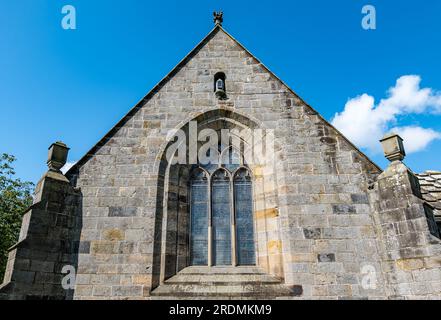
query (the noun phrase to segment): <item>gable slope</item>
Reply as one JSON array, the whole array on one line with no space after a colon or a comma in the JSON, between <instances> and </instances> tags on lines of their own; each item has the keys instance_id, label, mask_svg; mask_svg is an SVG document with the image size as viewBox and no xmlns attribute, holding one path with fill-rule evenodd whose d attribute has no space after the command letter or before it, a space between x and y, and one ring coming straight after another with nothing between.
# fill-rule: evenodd
<instances>
[{"instance_id":1,"label":"gable slope","mask_svg":"<svg viewBox=\"0 0 441 320\"><path fill-rule=\"evenodd\" d=\"M318 112L308 104L283 81L257 58L237 40L231 35L221 26L218 23L173 69L163 78L125 115L78 161L75 165L70 168L66 174L66 176L70 176L73 174L95 154L106 142L109 139L135 114L179 72L220 30L224 33L236 44L258 63L257 64L283 85L289 93L290 93L315 115L329 127L336 131L337 135L341 136L365 161L380 173L383 170L377 165L338 130L334 126L321 116L319 112Z\"/></svg>"}]
</instances>

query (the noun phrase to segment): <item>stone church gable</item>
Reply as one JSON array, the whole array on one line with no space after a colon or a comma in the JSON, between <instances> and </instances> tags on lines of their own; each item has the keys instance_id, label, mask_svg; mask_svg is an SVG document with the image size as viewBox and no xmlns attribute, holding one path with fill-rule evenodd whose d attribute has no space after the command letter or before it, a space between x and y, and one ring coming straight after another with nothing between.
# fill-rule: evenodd
<instances>
[{"instance_id":1,"label":"stone church gable","mask_svg":"<svg viewBox=\"0 0 441 320\"><path fill-rule=\"evenodd\" d=\"M48 171L37 184L35 202L24 216L20 240L10 251L4 284L0 288L0 299L167 299L171 298L330 299L384 299L441 296L440 241L432 206L423 199L417 177L403 164L404 150L398 135L389 136L382 141L386 156L393 162L384 172L299 97L221 27L222 16L217 15L215 28L64 176L59 169L66 163L68 147L59 141L49 149ZM193 129L197 134L207 129L219 133L224 129L241 130L270 130L274 137L274 149L263 156L265 163L247 162L244 150L227 143L219 143L215 152L220 158L237 159L236 163L171 162L167 155L174 143L166 135L179 128L184 136L185 156L190 158L190 137ZM72 287L61 286L66 266L73 268L76 277ZM243 144L247 144L246 138L234 133ZM202 149L201 144L196 144L196 152Z\"/></svg>"},{"instance_id":2,"label":"stone church gable","mask_svg":"<svg viewBox=\"0 0 441 320\"><path fill-rule=\"evenodd\" d=\"M326 248L341 243L345 237L358 237L360 226L365 224L370 238L373 234L367 214L369 210L365 194L373 178L380 173L379 169L315 111L307 105L281 81L218 25L208 36L103 139L98 148L88 154L87 161L80 160L76 180L83 193L83 223L82 238L91 245L89 255L80 256L78 270L81 275L93 268L98 275L113 266L114 261L96 261L96 255L118 253L114 241L145 246L143 250L126 253L120 268L147 276L153 290L182 268L178 265L184 260L173 248L184 245L166 241L180 230L170 230L177 221L167 213L167 207L188 206L186 197L178 204L170 203L172 198L181 198L180 191L185 194L189 191L173 184L174 176L188 169L171 168L163 158L168 142L165 135L171 130L184 127L191 120L195 120L203 126L206 120L238 122L243 127L274 129L278 171L274 172L273 168L252 168L255 173L260 172L256 179L255 209L257 217L256 227L259 265L270 274L283 278L289 284L296 285L301 278L296 269L307 267L302 260L303 250L310 250L309 260ZM227 100L218 100L213 91L213 76L220 71L226 75ZM125 230L123 238L110 241L105 233L112 229ZM340 228L337 215L360 214ZM315 241L315 236L304 237L317 232L325 233L319 238L332 240ZM371 239L364 239L359 245L359 249L371 246ZM82 298L91 294L80 289L75 294ZM143 270L145 263L151 263L151 270ZM348 249L354 256L358 248ZM311 261L311 268L317 268L316 264ZM75 172L75 167L66 176ZM97 242L97 233L102 235Z\"/></svg>"},{"instance_id":3,"label":"stone church gable","mask_svg":"<svg viewBox=\"0 0 441 320\"><path fill-rule=\"evenodd\" d=\"M102 147L106 145L118 131L124 128L138 127L141 123L131 124L138 119L136 114L148 108L144 113L158 113L154 116L142 122L142 128L147 129L151 127L160 126L159 122L165 120L166 116L161 114L173 113L177 110L182 120L173 122L174 127L167 126L168 129L176 129L181 127L201 113L205 109L229 108L251 117L256 113L259 118L260 108L267 108L272 103L268 101L259 101L262 95L272 92L278 92L277 100L280 104L277 109L272 107L269 112L279 114L279 118L290 119L295 117L294 108L303 108L303 115L319 127L317 132L310 132L311 136L315 134L321 137L320 141L329 145L337 144L339 148L354 150L354 159L360 162L367 172L380 173L381 169L308 104L224 29L220 25L216 25L214 29L183 59L143 98L94 146L68 171L68 176L84 164ZM225 70L232 59L236 65L231 70L238 74L232 79L226 79L230 86L228 92L233 95L229 100L236 100L231 103L217 104L210 93L211 79L217 70ZM198 78L199 83L190 84L184 77L183 73L188 77ZM249 102L246 96L254 96L254 101ZM217 59L225 60L218 64L212 62ZM166 101L170 104L166 105L161 100ZM179 90L183 88L187 94ZM328 153L328 159L333 153ZM216 46L216 42L223 43Z\"/></svg>"}]
</instances>

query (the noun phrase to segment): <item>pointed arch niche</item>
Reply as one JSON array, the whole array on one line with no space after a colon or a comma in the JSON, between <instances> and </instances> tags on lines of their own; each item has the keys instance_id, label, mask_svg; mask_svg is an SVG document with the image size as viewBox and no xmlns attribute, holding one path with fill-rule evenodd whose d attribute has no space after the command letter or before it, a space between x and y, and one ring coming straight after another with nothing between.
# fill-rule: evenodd
<instances>
[{"instance_id":1,"label":"pointed arch niche","mask_svg":"<svg viewBox=\"0 0 441 320\"><path fill-rule=\"evenodd\" d=\"M277 190L275 184L275 171L272 163L264 166L247 163L246 158L247 142L241 136L236 138L241 139L240 150L233 146L230 139L227 144L219 143L217 150L209 150L216 154L217 163L170 164L166 159L167 149L171 146L172 142L164 149L158 176L158 187L153 256L152 287L154 288L183 269L190 266L229 266L233 267L250 266L257 266L269 273L283 278L283 267L280 225L277 208ZM246 117L225 109L217 109L203 114L192 120L197 122L198 132L207 128L215 130L221 138L222 129L241 131L245 129L259 129L258 125ZM181 128L186 135L187 151L188 149L189 122ZM198 151L202 144L198 143Z\"/></svg>"}]
</instances>

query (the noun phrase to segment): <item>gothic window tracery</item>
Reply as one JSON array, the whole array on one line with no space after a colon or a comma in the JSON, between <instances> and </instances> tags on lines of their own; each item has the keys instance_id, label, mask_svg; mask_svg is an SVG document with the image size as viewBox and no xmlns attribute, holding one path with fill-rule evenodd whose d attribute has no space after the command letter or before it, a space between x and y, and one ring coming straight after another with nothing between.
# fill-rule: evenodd
<instances>
[{"instance_id":1,"label":"gothic window tracery","mask_svg":"<svg viewBox=\"0 0 441 320\"><path fill-rule=\"evenodd\" d=\"M219 146L219 164L194 165L190 181L190 210L191 216L190 247L191 265L255 265L255 250L251 172L244 162L241 152L231 146Z\"/></svg>"}]
</instances>

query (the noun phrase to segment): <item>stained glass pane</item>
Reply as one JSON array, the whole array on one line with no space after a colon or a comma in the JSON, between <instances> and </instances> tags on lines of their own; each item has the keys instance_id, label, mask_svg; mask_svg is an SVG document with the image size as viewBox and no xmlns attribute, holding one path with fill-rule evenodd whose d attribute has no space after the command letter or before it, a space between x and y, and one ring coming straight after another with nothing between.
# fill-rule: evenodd
<instances>
[{"instance_id":1,"label":"stained glass pane","mask_svg":"<svg viewBox=\"0 0 441 320\"><path fill-rule=\"evenodd\" d=\"M255 265L255 255L254 232L253 218L252 199L252 188L250 175L247 170L242 169L237 172L234 181L234 192L236 216L236 242L238 265Z\"/></svg>"},{"instance_id":2,"label":"stained glass pane","mask_svg":"<svg viewBox=\"0 0 441 320\"><path fill-rule=\"evenodd\" d=\"M231 242L230 199L230 186L229 177L223 169L218 171L213 174L212 193L212 219L213 251L213 261L214 265L231 265L232 262L231 257Z\"/></svg>"},{"instance_id":3,"label":"stained glass pane","mask_svg":"<svg viewBox=\"0 0 441 320\"><path fill-rule=\"evenodd\" d=\"M190 245L191 249L191 265L208 265L208 180L202 170L198 170L192 175L191 188L191 235L190 237L191 241Z\"/></svg>"}]
</instances>

